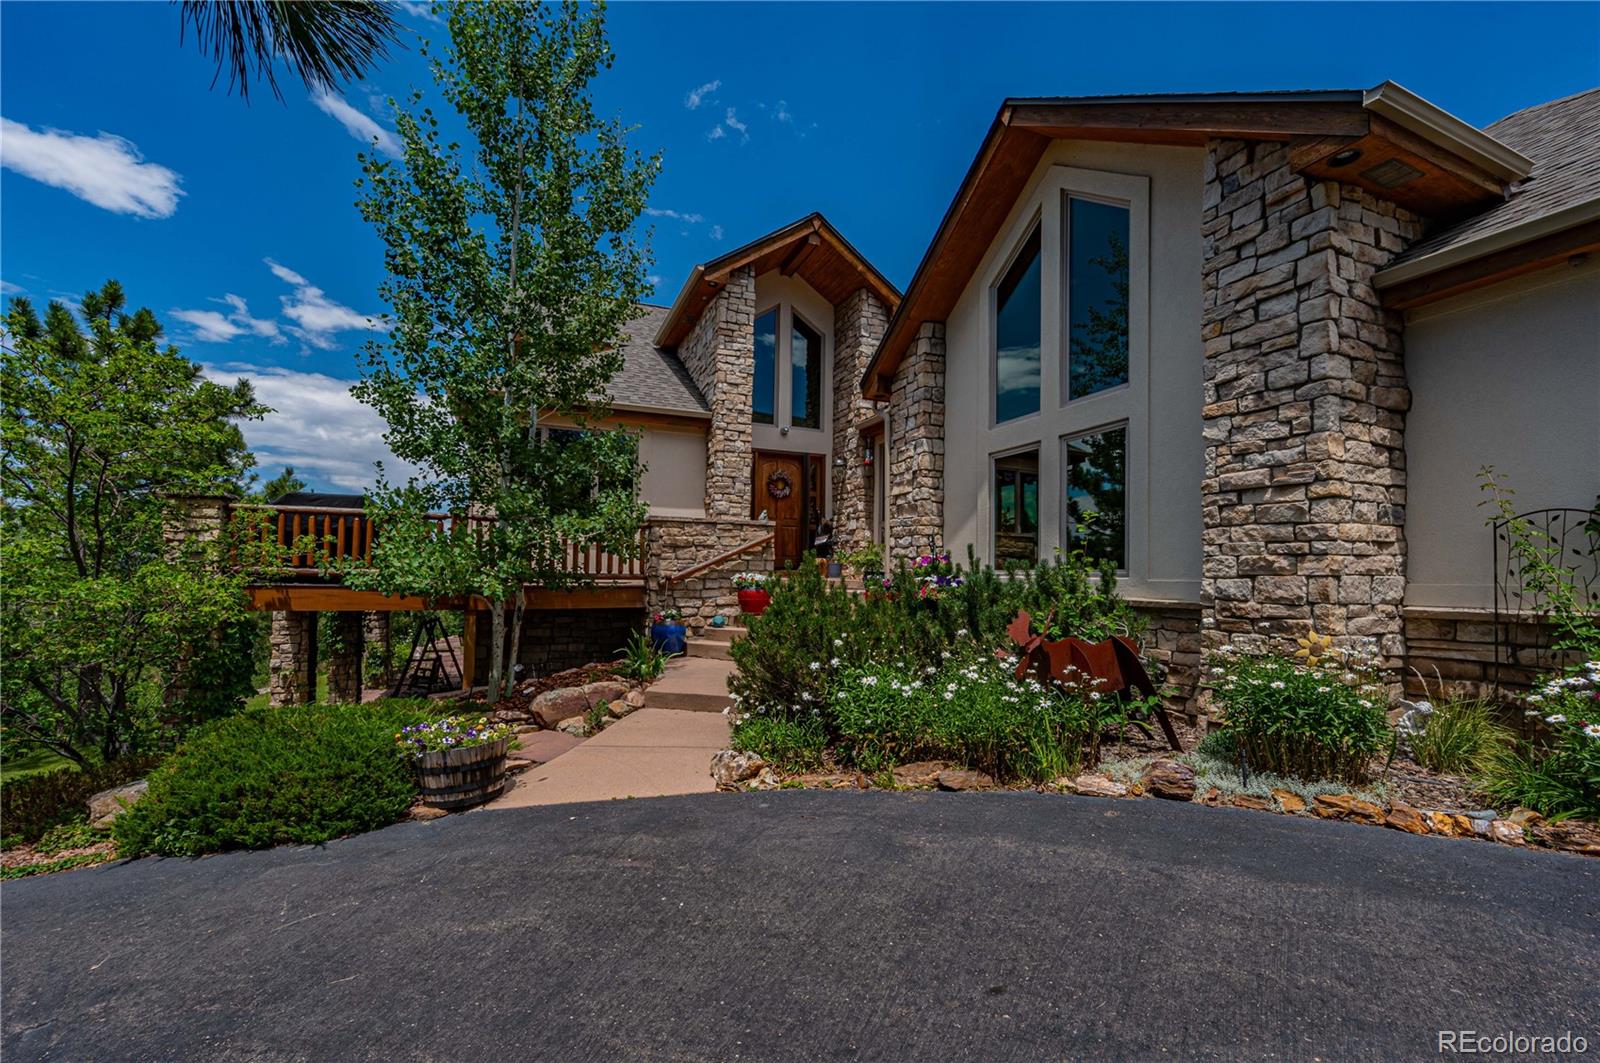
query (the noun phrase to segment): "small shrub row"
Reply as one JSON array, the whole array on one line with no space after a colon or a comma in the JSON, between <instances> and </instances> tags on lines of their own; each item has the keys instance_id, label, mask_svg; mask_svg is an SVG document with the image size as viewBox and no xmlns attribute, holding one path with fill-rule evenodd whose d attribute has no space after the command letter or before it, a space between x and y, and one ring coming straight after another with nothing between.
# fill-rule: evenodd
<instances>
[{"instance_id":1,"label":"small shrub row","mask_svg":"<svg viewBox=\"0 0 1600 1063\"><path fill-rule=\"evenodd\" d=\"M413 768L405 751L395 742L398 731L439 715L433 703L394 700L355 705L317 705L247 710L205 728L186 741L150 779L150 790L143 800L114 821L113 830L122 856L152 854L186 856L232 849L315 843L388 825L404 815L417 794Z\"/></svg>"},{"instance_id":2,"label":"small shrub row","mask_svg":"<svg viewBox=\"0 0 1600 1063\"><path fill-rule=\"evenodd\" d=\"M70 822L83 815L87 798L100 791L127 783L144 775L160 762L158 758L127 757L83 769L65 768L34 775L0 785L0 829L7 844L36 841L53 827Z\"/></svg>"}]
</instances>

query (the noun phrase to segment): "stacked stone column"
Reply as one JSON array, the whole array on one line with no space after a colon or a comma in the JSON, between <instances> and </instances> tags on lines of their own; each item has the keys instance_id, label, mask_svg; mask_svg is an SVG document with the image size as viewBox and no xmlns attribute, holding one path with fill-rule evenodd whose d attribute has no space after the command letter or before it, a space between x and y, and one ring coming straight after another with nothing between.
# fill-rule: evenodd
<instances>
[{"instance_id":1,"label":"stacked stone column","mask_svg":"<svg viewBox=\"0 0 1600 1063\"><path fill-rule=\"evenodd\" d=\"M702 312L678 350L683 363L711 407L712 421L707 435L706 516L747 518L750 510L753 444L751 411L754 365L755 276L753 266L736 269Z\"/></svg>"},{"instance_id":2,"label":"stacked stone column","mask_svg":"<svg viewBox=\"0 0 1600 1063\"><path fill-rule=\"evenodd\" d=\"M391 613L373 611L364 614L363 627L363 682L368 688L386 691L392 686L394 678L389 663L392 651L391 640ZM369 685L365 673L365 658L368 652L376 653L383 665L371 676Z\"/></svg>"},{"instance_id":3,"label":"stacked stone column","mask_svg":"<svg viewBox=\"0 0 1600 1063\"><path fill-rule=\"evenodd\" d=\"M1204 435L1205 439L1203 621L1208 649L1227 641L1259 647L1315 629L1345 647L1376 647L1390 668L1399 668L1405 652L1401 606L1405 583L1405 489L1404 414L1410 403L1402 358L1402 320L1380 304L1371 276L1421 233L1420 218L1355 186L1312 180L1292 171L1287 144L1223 141L1208 144L1203 222Z\"/></svg>"},{"instance_id":4,"label":"stacked stone column","mask_svg":"<svg viewBox=\"0 0 1600 1063\"><path fill-rule=\"evenodd\" d=\"M889 555L894 559L913 557L942 544L944 521L945 353L945 326L943 322L923 322L895 374L889 409L889 463L888 533Z\"/></svg>"},{"instance_id":5,"label":"stacked stone column","mask_svg":"<svg viewBox=\"0 0 1600 1063\"><path fill-rule=\"evenodd\" d=\"M860 383L867 366L888 325L888 309L869 288L858 289L835 308L833 387L832 447L835 458L844 460L842 466L836 463L832 475L834 538L841 553L865 546L871 536L868 515L871 470L865 465L861 426L876 415L876 405L862 396Z\"/></svg>"},{"instance_id":6,"label":"stacked stone column","mask_svg":"<svg viewBox=\"0 0 1600 1063\"><path fill-rule=\"evenodd\" d=\"M327 621L330 625L330 652L328 662L328 702L333 703L359 703L362 697L363 627L363 613L342 611L327 614Z\"/></svg>"},{"instance_id":7,"label":"stacked stone column","mask_svg":"<svg viewBox=\"0 0 1600 1063\"><path fill-rule=\"evenodd\" d=\"M276 707L310 703L314 699L317 659L317 613L302 611L276 611L271 614L269 704Z\"/></svg>"}]
</instances>

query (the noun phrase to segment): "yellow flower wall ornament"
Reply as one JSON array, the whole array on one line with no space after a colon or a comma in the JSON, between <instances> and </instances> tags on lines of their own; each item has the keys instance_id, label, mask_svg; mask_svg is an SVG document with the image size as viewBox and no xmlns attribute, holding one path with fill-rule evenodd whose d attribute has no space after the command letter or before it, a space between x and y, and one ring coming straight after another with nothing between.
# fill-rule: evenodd
<instances>
[{"instance_id":1,"label":"yellow flower wall ornament","mask_svg":"<svg viewBox=\"0 0 1600 1063\"><path fill-rule=\"evenodd\" d=\"M1332 638L1312 631L1305 637L1297 638L1297 642L1301 648L1294 653L1295 657L1303 659L1309 666L1315 666L1333 652Z\"/></svg>"}]
</instances>

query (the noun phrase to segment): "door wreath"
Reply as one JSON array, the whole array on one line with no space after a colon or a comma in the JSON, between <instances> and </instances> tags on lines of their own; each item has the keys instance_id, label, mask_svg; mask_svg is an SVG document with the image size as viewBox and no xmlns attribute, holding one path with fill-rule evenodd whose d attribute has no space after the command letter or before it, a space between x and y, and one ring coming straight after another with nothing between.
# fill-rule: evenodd
<instances>
[{"instance_id":1,"label":"door wreath","mask_svg":"<svg viewBox=\"0 0 1600 1063\"><path fill-rule=\"evenodd\" d=\"M771 472L767 478L766 485L770 497L779 500L785 499L791 495L793 490L792 480L784 470L779 469Z\"/></svg>"}]
</instances>

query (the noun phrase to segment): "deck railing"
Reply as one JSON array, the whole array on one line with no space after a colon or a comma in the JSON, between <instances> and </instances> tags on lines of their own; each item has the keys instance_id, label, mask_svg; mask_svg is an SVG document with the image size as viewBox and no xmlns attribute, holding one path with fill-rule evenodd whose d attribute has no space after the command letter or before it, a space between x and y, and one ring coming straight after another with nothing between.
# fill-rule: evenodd
<instances>
[{"instance_id":1,"label":"deck railing","mask_svg":"<svg viewBox=\"0 0 1600 1063\"><path fill-rule=\"evenodd\" d=\"M230 506L229 520L239 520L243 514L253 514L259 522L255 534L286 552L283 565L290 573L301 575L323 574L327 563L356 559L370 561L380 528L361 508L254 505ZM643 583L645 530L641 528L636 555L628 558L595 546L567 542L562 546L564 571L604 583ZM440 534L450 534L462 520L483 526L492 523L494 518L458 517L443 513L428 514Z\"/></svg>"}]
</instances>

